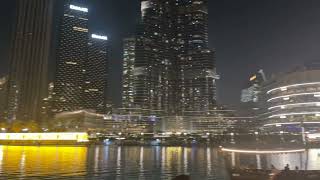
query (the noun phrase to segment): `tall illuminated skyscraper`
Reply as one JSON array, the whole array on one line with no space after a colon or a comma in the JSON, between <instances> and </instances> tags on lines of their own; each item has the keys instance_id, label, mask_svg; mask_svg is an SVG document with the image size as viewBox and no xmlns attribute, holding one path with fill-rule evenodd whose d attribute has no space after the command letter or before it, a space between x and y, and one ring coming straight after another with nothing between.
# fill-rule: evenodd
<instances>
[{"instance_id":1,"label":"tall illuminated skyscraper","mask_svg":"<svg viewBox=\"0 0 320 180\"><path fill-rule=\"evenodd\" d=\"M80 110L88 110L100 113L107 113L110 109L111 104L106 94L108 86L107 82L108 72L108 40L107 36L99 34L90 34L88 28L88 11L86 0L66 0L64 7L64 14L60 26L59 48L57 58L57 67L53 99L53 114L64 112Z\"/></svg>"},{"instance_id":2,"label":"tall illuminated skyscraper","mask_svg":"<svg viewBox=\"0 0 320 180\"><path fill-rule=\"evenodd\" d=\"M135 106L134 103L135 91L134 80L135 82L134 76L135 64L136 54L135 56L136 46L136 38L134 37L130 37L132 38L128 38L124 39L123 44L123 64L122 85L122 102L123 108L130 112L130 109L134 110Z\"/></svg>"},{"instance_id":3,"label":"tall illuminated skyscraper","mask_svg":"<svg viewBox=\"0 0 320 180\"><path fill-rule=\"evenodd\" d=\"M107 84L108 72L108 40L107 36L100 35L96 34L91 34L88 45L88 59L84 65L85 70L84 89L84 99L85 109L90 109L100 113L108 113L111 109L111 105L109 97L107 94L108 82Z\"/></svg>"},{"instance_id":4,"label":"tall illuminated skyscraper","mask_svg":"<svg viewBox=\"0 0 320 180\"><path fill-rule=\"evenodd\" d=\"M186 116L198 114L200 115L211 114L211 110L214 110L216 106L216 80L218 77L216 73L215 60L215 51L208 46L208 0L177 0L175 8L175 25L174 27L176 35L174 42L174 49L176 49L176 71L178 72L177 79L178 87L177 92L178 110L181 114Z\"/></svg>"},{"instance_id":5,"label":"tall illuminated skyscraper","mask_svg":"<svg viewBox=\"0 0 320 180\"><path fill-rule=\"evenodd\" d=\"M141 11L142 17L140 25L135 37L125 41L124 50L124 65L123 104L124 108L131 106L148 110L150 115L189 116L199 115L206 116L211 114L216 108L216 80L219 76L216 74L215 57L215 50L209 48L208 41L208 19L207 0L141 0Z\"/></svg>"},{"instance_id":6,"label":"tall illuminated skyscraper","mask_svg":"<svg viewBox=\"0 0 320 180\"><path fill-rule=\"evenodd\" d=\"M53 109L54 113L77 110L85 108L83 101L84 85L84 79L86 71L85 68L85 64L88 59L88 42L89 38L88 31L88 9L85 4L81 3L84 1L69 0L64 3L64 13L60 23L59 44L57 55L56 77L54 91L54 102Z\"/></svg>"},{"instance_id":7,"label":"tall illuminated skyscraper","mask_svg":"<svg viewBox=\"0 0 320 180\"><path fill-rule=\"evenodd\" d=\"M6 107L5 109L6 105L5 105L7 94L7 87L8 77L6 76L1 78L0 79L0 121L2 121L6 120L5 113L6 115L5 111L6 113Z\"/></svg>"},{"instance_id":8,"label":"tall illuminated skyscraper","mask_svg":"<svg viewBox=\"0 0 320 180\"><path fill-rule=\"evenodd\" d=\"M30 120L39 120L40 111L42 99L45 95L47 82L48 72L47 68L51 43L52 22L53 0L21 0L17 2L15 20L10 51L10 60L9 77L7 105L8 113L8 120L11 122L16 119L25 121Z\"/></svg>"}]
</instances>

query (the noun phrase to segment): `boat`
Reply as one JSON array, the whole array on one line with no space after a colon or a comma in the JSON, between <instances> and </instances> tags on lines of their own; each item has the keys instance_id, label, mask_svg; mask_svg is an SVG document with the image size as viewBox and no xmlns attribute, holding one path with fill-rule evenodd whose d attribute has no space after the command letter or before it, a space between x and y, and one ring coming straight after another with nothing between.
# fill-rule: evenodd
<instances>
[{"instance_id":1,"label":"boat","mask_svg":"<svg viewBox=\"0 0 320 180\"><path fill-rule=\"evenodd\" d=\"M280 170L275 171L269 170L249 169L232 169L230 175L230 179L233 180L319 180L320 178L320 170L288 170L278 171Z\"/></svg>"},{"instance_id":2,"label":"boat","mask_svg":"<svg viewBox=\"0 0 320 180\"><path fill-rule=\"evenodd\" d=\"M231 180L270 180L270 179L273 175L271 171L272 170L268 170L250 169L232 169L230 175Z\"/></svg>"}]
</instances>

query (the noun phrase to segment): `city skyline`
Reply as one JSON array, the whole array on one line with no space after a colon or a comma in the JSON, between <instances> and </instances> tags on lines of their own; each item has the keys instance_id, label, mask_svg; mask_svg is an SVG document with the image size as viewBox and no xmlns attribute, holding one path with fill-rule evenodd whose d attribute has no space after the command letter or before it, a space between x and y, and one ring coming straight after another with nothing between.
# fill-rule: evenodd
<instances>
[{"instance_id":1,"label":"city skyline","mask_svg":"<svg viewBox=\"0 0 320 180\"><path fill-rule=\"evenodd\" d=\"M320 179L319 157L320 153L320 13L316 7L320 7L320 2L310 0L305 3L300 0L90 0L7 0L3 5L7 7L0 13L0 179L141 179L168 180L213 179L235 180L244 179L271 180Z\"/></svg>"},{"instance_id":2,"label":"city skyline","mask_svg":"<svg viewBox=\"0 0 320 180\"><path fill-rule=\"evenodd\" d=\"M263 68L268 76L272 73L278 72L287 69L291 66L301 64L305 61L313 60L317 58L318 52L315 44L319 36L312 36L318 27L314 22L319 15L311 5L318 3L314 1L302 4L304 8L299 8L299 0L289 4L285 2L263 2L259 5L250 0L243 3L224 3L220 1L209 1L209 7L210 15L209 19L210 31L210 47L215 47L217 52L217 71L221 75L221 79L218 83L218 97L220 104L238 104L241 90L248 77L258 69ZM131 1L104 2L96 0L89 7L97 9L92 16L96 17L93 26L98 32L104 30L110 38L112 44L111 71L110 82L114 88L111 91L115 103L119 105L120 88L119 78L120 80L122 62L121 57L122 38L129 37L137 21L139 12L139 2ZM1 43L1 63L0 74L4 75L7 70L4 66L6 64L5 59L5 53L8 48L8 37L2 34L7 43ZM9 7L3 10L4 15L0 18L8 17L4 21L10 22L10 18L13 10L13 2L5 2ZM115 9L123 8L127 8L126 13L121 16ZM278 62L282 65L275 68L271 67L274 62ZM8 35L9 29L8 24L4 22L6 31ZM295 46L284 47L288 44L295 44ZM279 48L277 44L282 44L283 49ZM260 24L261 20L265 20L265 24ZM257 29L251 34L247 32ZM281 8L286 5L289 6L285 9ZM234 69L239 67L243 67L236 71ZM109 8L112 3L114 8ZM250 5L244 8L244 4ZM130 13L130 17L124 15ZM128 7L123 5L128 3ZM109 10L104 13L104 9ZM256 37L256 41L251 41ZM266 37L270 37L269 41ZM258 8L261 12L256 10ZM281 22L288 22L284 24ZM238 73L236 76L234 72Z\"/></svg>"}]
</instances>

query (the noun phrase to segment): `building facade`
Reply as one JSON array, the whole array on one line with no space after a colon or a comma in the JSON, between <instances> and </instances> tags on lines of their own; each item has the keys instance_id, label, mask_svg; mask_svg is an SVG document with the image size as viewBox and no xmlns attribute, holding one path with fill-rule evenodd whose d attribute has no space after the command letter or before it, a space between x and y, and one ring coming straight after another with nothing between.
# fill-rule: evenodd
<instances>
[{"instance_id":1,"label":"building facade","mask_svg":"<svg viewBox=\"0 0 320 180\"><path fill-rule=\"evenodd\" d=\"M16 120L28 121L29 120L40 120L41 101L45 95L48 75L48 70L47 69L50 51L52 35L52 26L53 0L29 0L27 1L17 1L16 17L13 30L12 41L9 55L10 60L7 104L8 113L7 118L9 122Z\"/></svg>"},{"instance_id":2,"label":"building facade","mask_svg":"<svg viewBox=\"0 0 320 180\"><path fill-rule=\"evenodd\" d=\"M123 111L128 113L132 112L135 108L135 103L134 99L135 95L135 80L134 76L135 64L136 54L135 56L136 50L136 38L134 37L130 37L132 38L128 38L124 39L123 44L123 64L122 85L122 109Z\"/></svg>"},{"instance_id":3,"label":"building facade","mask_svg":"<svg viewBox=\"0 0 320 180\"><path fill-rule=\"evenodd\" d=\"M107 91L108 83L107 85L108 71L108 40L107 36L104 36L95 34L91 34L88 45L88 59L85 63L84 67L85 71L84 82L84 109L89 109L94 110L99 113L109 113L106 111L111 111L110 103L110 99L108 99Z\"/></svg>"},{"instance_id":4,"label":"building facade","mask_svg":"<svg viewBox=\"0 0 320 180\"><path fill-rule=\"evenodd\" d=\"M64 6L64 13L60 24L59 43L59 47L57 55L57 67L53 99L53 114L56 114L64 112L71 112L81 110L85 110L97 113L108 113L111 109L111 103L109 98L108 100L107 90L108 86L107 82L108 74L108 39L105 35L90 33L88 27L88 16L89 10L85 0L66 0Z\"/></svg>"},{"instance_id":5,"label":"building facade","mask_svg":"<svg viewBox=\"0 0 320 180\"><path fill-rule=\"evenodd\" d=\"M265 104L264 108L266 112L262 119L264 121L262 128L268 131L280 133L279 132L285 133L288 132L300 132L302 127L311 133L320 132L320 84L319 80L320 72L320 68L316 68L315 66L305 66L293 70L287 73L284 73L276 76L266 83L264 95Z\"/></svg>"},{"instance_id":6,"label":"building facade","mask_svg":"<svg viewBox=\"0 0 320 180\"><path fill-rule=\"evenodd\" d=\"M246 86L245 89L242 90L241 95L241 102L244 103L257 103L259 100L259 93L261 92L261 88L264 82L267 81L266 77L263 70L259 70L258 72L253 75L249 78L249 81Z\"/></svg>"},{"instance_id":7,"label":"building facade","mask_svg":"<svg viewBox=\"0 0 320 180\"><path fill-rule=\"evenodd\" d=\"M180 0L176 1L146 0L141 0L141 12L142 16L141 23L135 37L124 40L123 98L123 108L139 109L146 110L146 115L169 116L187 116L196 113L200 115L209 115L211 110L216 107L216 81L217 77L215 66L215 50L208 48L208 21L207 0L194 0L188 1Z\"/></svg>"},{"instance_id":8,"label":"building facade","mask_svg":"<svg viewBox=\"0 0 320 180\"><path fill-rule=\"evenodd\" d=\"M200 0L186 1L182 0L176 2L175 11L175 31L174 48L176 52L175 62L176 66L177 78L176 83L178 84L177 89L178 94L174 97L178 97L175 102L179 102L176 106L181 115L186 116L197 114L202 116L205 115L210 115L212 110L216 107L216 84L215 82L217 77L215 63L215 51L208 46L208 0Z\"/></svg>"},{"instance_id":9,"label":"building facade","mask_svg":"<svg viewBox=\"0 0 320 180\"><path fill-rule=\"evenodd\" d=\"M88 42L89 38L88 25L88 8L79 1L65 1L64 8L64 13L60 23L59 32L59 42L57 56L57 61L54 92L54 105L53 109L54 113L58 113L68 111L72 111L82 109L85 107L83 101L84 87L85 63L88 59Z\"/></svg>"},{"instance_id":10,"label":"building facade","mask_svg":"<svg viewBox=\"0 0 320 180\"><path fill-rule=\"evenodd\" d=\"M0 121L5 121L6 119L6 105L5 105L7 97L7 87L8 77L6 76L1 78L0 79Z\"/></svg>"},{"instance_id":11,"label":"building facade","mask_svg":"<svg viewBox=\"0 0 320 180\"><path fill-rule=\"evenodd\" d=\"M260 109L260 104L265 102L260 98L263 86L263 85L267 80L266 76L263 70L261 69L256 73L251 76L250 77L246 83L243 90L241 91L241 95L239 111L238 112L244 115L249 116L255 116L260 113L264 111Z\"/></svg>"}]
</instances>

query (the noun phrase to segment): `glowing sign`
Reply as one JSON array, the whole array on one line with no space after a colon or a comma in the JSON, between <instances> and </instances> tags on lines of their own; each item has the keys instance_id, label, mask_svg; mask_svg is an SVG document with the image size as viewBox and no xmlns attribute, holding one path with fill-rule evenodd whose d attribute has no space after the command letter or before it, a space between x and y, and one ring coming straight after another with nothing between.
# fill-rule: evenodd
<instances>
[{"instance_id":1,"label":"glowing sign","mask_svg":"<svg viewBox=\"0 0 320 180\"><path fill-rule=\"evenodd\" d=\"M88 8L81 7L73 5L68 6L71 8L69 9L71 9L84 12L88 12Z\"/></svg>"},{"instance_id":2,"label":"glowing sign","mask_svg":"<svg viewBox=\"0 0 320 180\"><path fill-rule=\"evenodd\" d=\"M95 39L108 40L108 37L107 36L103 36L95 34L92 34L91 37Z\"/></svg>"},{"instance_id":3,"label":"glowing sign","mask_svg":"<svg viewBox=\"0 0 320 180\"><path fill-rule=\"evenodd\" d=\"M255 80L257 77L256 75L255 75L251 77L250 80L251 81Z\"/></svg>"},{"instance_id":4,"label":"glowing sign","mask_svg":"<svg viewBox=\"0 0 320 180\"><path fill-rule=\"evenodd\" d=\"M86 133L78 133L74 132L76 133L0 133L0 140L35 140L44 141L48 140L65 141L67 140L70 141L84 142L88 141L88 134Z\"/></svg>"}]
</instances>

